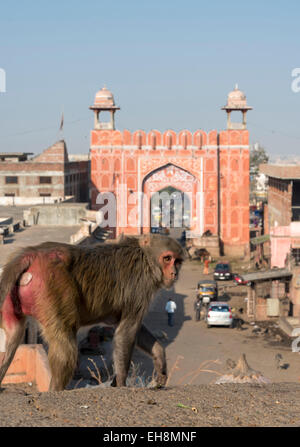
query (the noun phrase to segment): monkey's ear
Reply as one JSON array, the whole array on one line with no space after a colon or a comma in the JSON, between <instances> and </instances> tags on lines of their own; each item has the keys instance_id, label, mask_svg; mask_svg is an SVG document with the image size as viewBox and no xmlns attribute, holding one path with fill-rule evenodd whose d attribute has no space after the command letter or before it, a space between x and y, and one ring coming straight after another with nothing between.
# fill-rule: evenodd
<instances>
[{"instance_id":1,"label":"monkey's ear","mask_svg":"<svg viewBox=\"0 0 300 447\"><path fill-rule=\"evenodd\" d=\"M142 247L149 247L151 244L151 234L149 233L147 234L145 234L140 237L139 244Z\"/></svg>"}]
</instances>

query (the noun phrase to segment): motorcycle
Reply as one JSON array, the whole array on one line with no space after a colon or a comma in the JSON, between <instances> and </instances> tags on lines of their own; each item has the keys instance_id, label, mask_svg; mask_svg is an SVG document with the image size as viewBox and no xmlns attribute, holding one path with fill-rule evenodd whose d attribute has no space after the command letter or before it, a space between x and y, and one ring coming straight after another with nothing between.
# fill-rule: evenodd
<instances>
[{"instance_id":1,"label":"motorcycle","mask_svg":"<svg viewBox=\"0 0 300 447\"><path fill-rule=\"evenodd\" d=\"M244 279L241 275L237 273L233 273L232 278L233 276L233 282L237 285L242 285L251 286L251 282L247 280L244 280Z\"/></svg>"},{"instance_id":2,"label":"motorcycle","mask_svg":"<svg viewBox=\"0 0 300 447\"><path fill-rule=\"evenodd\" d=\"M206 317L211 300L209 296L201 296L201 297L198 295L194 305L194 308L196 313L195 317L196 321L200 321L201 319L201 313L203 307L205 310L205 317Z\"/></svg>"}]
</instances>

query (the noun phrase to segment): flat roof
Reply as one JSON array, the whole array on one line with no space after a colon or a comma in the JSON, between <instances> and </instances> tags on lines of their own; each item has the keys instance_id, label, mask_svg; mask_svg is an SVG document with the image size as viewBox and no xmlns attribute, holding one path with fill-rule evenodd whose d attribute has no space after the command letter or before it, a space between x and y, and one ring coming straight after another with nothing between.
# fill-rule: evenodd
<instances>
[{"instance_id":1,"label":"flat roof","mask_svg":"<svg viewBox=\"0 0 300 447\"><path fill-rule=\"evenodd\" d=\"M255 281L273 279L292 276L292 274L288 269L284 268L280 269L279 267L278 269L274 269L249 273L242 274L243 279L249 281Z\"/></svg>"},{"instance_id":2,"label":"flat roof","mask_svg":"<svg viewBox=\"0 0 300 447\"><path fill-rule=\"evenodd\" d=\"M0 268L3 267L9 258L14 252L19 250L20 248L37 245L43 242L53 241L56 242L70 243L70 237L80 229L80 225L66 226L58 226L54 225L50 226L45 226L33 225L35 226L27 227L21 231L16 232L6 238L4 244L0 245ZM14 220L15 223L17 220Z\"/></svg>"},{"instance_id":3,"label":"flat roof","mask_svg":"<svg viewBox=\"0 0 300 447\"><path fill-rule=\"evenodd\" d=\"M296 180L300 179L300 164L294 164L296 165L288 164L260 164L259 167L259 171L269 177L277 178L282 179L291 180L295 179Z\"/></svg>"},{"instance_id":4,"label":"flat roof","mask_svg":"<svg viewBox=\"0 0 300 447\"><path fill-rule=\"evenodd\" d=\"M17 157L27 155L32 155L35 153L21 152L0 152L0 156L11 157Z\"/></svg>"}]
</instances>

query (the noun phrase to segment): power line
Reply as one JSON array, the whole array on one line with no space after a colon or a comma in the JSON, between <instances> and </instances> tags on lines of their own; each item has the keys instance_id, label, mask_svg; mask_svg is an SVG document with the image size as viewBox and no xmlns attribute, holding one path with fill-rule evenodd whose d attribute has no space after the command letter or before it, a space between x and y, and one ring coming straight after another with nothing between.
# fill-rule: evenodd
<instances>
[{"instance_id":1,"label":"power line","mask_svg":"<svg viewBox=\"0 0 300 447\"><path fill-rule=\"evenodd\" d=\"M251 122L248 121L248 124L253 126L255 127L259 127L267 132L269 132L273 134L280 134L286 137L294 139L300 140L300 136L296 136L287 134L286 133L281 131L281 130L268 129L263 126L262 126L259 124L258 124Z\"/></svg>"},{"instance_id":2,"label":"power line","mask_svg":"<svg viewBox=\"0 0 300 447\"><path fill-rule=\"evenodd\" d=\"M17 136L20 136L28 134L41 132L53 129L57 129L57 126L49 126L47 127L29 130L27 131L18 132L13 134L1 135L0 134L0 138L5 138ZM79 119L71 121L66 121L65 124L72 124L80 122L89 120L89 118L84 118L86 119Z\"/></svg>"}]
</instances>

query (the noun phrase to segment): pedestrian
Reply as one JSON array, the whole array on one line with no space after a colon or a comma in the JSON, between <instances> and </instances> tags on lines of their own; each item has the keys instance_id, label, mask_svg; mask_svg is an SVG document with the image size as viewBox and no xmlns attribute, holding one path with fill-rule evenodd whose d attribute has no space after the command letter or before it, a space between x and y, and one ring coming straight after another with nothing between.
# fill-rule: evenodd
<instances>
[{"instance_id":1,"label":"pedestrian","mask_svg":"<svg viewBox=\"0 0 300 447\"><path fill-rule=\"evenodd\" d=\"M186 246L186 230L183 230L182 233L181 238L180 242L181 240L181 245L184 246Z\"/></svg>"},{"instance_id":2,"label":"pedestrian","mask_svg":"<svg viewBox=\"0 0 300 447\"><path fill-rule=\"evenodd\" d=\"M209 262L210 262L208 257L206 257L204 261L204 268L203 273L205 274L209 274Z\"/></svg>"},{"instance_id":3,"label":"pedestrian","mask_svg":"<svg viewBox=\"0 0 300 447\"><path fill-rule=\"evenodd\" d=\"M195 302L194 305L194 309L196 313L195 317L196 321L200 321L201 315L202 301L200 297L197 297Z\"/></svg>"},{"instance_id":4,"label":"pedestrian","mask_svg":"<svg viewBox=\"0 0 300 447\"><path fill-rule=\"evenodd\" d=\"M169 298L168 302L166 304L165 309L168 315L168 324L169 326L173 326L174 324L173 320L174 316L174 313L177 307L175 302L171 299L173 298Z\"/></svg>"}]
</instances>

